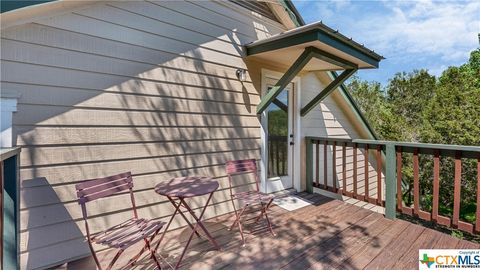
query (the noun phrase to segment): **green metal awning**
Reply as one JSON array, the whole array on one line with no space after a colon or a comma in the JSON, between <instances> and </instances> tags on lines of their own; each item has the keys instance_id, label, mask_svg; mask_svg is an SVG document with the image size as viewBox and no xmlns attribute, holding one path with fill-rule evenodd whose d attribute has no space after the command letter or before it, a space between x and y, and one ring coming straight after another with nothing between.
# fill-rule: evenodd
<instances>
[{"instance_id":1,"label":"green metal awning","mask_svg":"<svg viewBox=\"0 0 480 270\"><path fill-rule=\"evenodd\" d=\"M300 27L263 40L256 41L246 45L247 54L248 58L264 61L281 66L286 66L290 67L284 75L277 83L262 99L257 108L257 114L262 113L268 106L298 73L303 70L308 71L329 71L344 70L341 74L324 89L309 103L301 110L301 115L304 116L325 97L339 86L359 69L365 69L378 68L380 60L385 59L380 55L323 24L319 22Z\"/></svg>"}]
</instances>

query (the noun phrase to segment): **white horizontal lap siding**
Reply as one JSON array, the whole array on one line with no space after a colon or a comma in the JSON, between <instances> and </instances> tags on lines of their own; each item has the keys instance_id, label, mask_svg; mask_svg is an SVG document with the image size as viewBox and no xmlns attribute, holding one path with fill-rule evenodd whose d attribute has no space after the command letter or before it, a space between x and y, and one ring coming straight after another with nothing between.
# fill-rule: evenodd
<instances>
[{"instance_id":1,"label":"white horizontal lap siding","mask_svg":"<svg viewBox=\"0 0 480 270\"><path fill-rule=\"evenodd\" d=\"M352 119L348 117L336 101L338 97L333 97L339 93L333 92L303 118L301 122L302 126L302 136L324 137L337 138L351 138L355 139L362 138L352 123ZM302 77L302 95L301 99L302 107L319 94L328 82L322 82L316 74L312 73L308 73ZM335 179L337 187L343 186L342 160L342 145L336 145L336 176L333 175L333 146L329 145L327 148L327 184L332 187L332 180ZM364 194L365 190L365 171L364 150L358 147L357 152L357 194ZM377 192L377 178L375 157L372 149L370 152L368 167L369 177L369 196L376 198ZM316 149L314 145L313 153L314 157L313 162L319 164L319 174L317 177L315 165L312 169L315 182L317 178L320 184L324 184L324 147L323 143L319 145L319 160L315 161L316 155ZM346 155L347 191L353 191L353 151L352 147L346 147ZM384 194L384 183L382 179L382 194Z\"/></svg>"},{"instance_id":2,"label":"white horizontal lap siding","mask_svg":"<svg viewBox=\"0 0 480 270\"><path fill-rule=\"evenodd\" d=\"M95 4L63 14L37 19L30 23L1 30L1 69L2 88L19 93L18 112L13 115L13 127L17 145L22 146L21 165L22 184L21 195L21 249L22 269L44 268L89 253L82 239L84 232L80 209L76 201L74 186L78 181L130 171L134 174L135 191L140 216L166 219L173 211L167 202L151 191L155 184L170 177L188 174L210 175L220 182L220 186L206 215L210 217L232 211L228 198L228 183L224 169L225 161L233 159L260 158L259 122L254 109L261 99L248 74L246 82L239 82L235 75L238 68L245 68L243 44L284 31L282 26L236 5L222 2L139 1L125 2L120 1ZM125 194L110 198L114 203L100 201L90 206L93 230L98 231L131 216L129 204ZM205 198L199 198L193 203L197 208L204 202Z\"/></svg>"}]
</instances>

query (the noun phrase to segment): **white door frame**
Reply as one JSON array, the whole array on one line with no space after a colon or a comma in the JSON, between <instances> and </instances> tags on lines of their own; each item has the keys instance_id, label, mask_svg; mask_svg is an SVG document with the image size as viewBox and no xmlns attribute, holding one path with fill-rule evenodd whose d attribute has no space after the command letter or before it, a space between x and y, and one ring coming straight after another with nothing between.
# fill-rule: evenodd
<instances>
[{"instance_id":1,"label":"white door frame","mask_svg":"<svg viewBox=\"0 0 480 270\"><path fill-rule=\"evenodd\" d=\"M293 167L290 176L293 181L293 188L297 191L301 191L300 158L301 142L300 135L301 117L300 119L301 99L301 78L297 76L290 82L294 83L294 88L295 94L293 95L294 99L291 101L293 105L293 133L294 137L292 139L294 145L291 158L292 162L288 165ZM266 111L263 111L261 117L261 160L260 164L261 172L261 183L260 187L261 191L267 193L272 192L271 188L268 187L267 173L268 164L267 137L266 126L267 128L266 117ZM262 69L261 72L262 79L261 80L261 94L262 98L266 94L267 88L267 78L280 79L283 75L282 73L273 71L266 69Z\"/></svg>"}]
</instances>

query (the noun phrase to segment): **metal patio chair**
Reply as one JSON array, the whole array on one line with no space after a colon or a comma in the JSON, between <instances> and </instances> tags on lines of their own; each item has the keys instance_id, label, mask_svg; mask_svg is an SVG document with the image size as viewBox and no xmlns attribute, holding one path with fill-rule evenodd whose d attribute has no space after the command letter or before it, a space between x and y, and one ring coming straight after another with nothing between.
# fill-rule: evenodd
<instances>
[{"instance_id":1,"label":"metal patio chair","mask_svg":"<svg viewBox=\"0 0 480 270\"><path fill-rule=\"evenodd\" d=\"M145 242L144 246L134 257L129 260L128 265L133 266L143 253L147 250L151 253L150 258L154 261L157 267L161 269L160 263L156 256L156 252L150 245L155 237L156 237L165 223L160 221L154 221L142 218L138 218L133 191L133 180L130 172L120 174L103 178L87 180L76 185L78 201L81 207L86 229L87 239L91 252L98 269L102 269L92 244L94 243L118 249L117 253L106 269L111 269L125 249L141 241ZM90 233L86 204L95 200L109 196L127 190L129 190L133 213L133 217L123 222L104 231L93 234ZM166 262L163 258L159 255L162 260Z\"/></svg>"},{"instance_id":2,"label":"metal patio chair","mask_svg":"<svg viewBox=\"0 0 480 270\"><path fill-rule=\"evenodd\" d=\"M232 230L235 225L238 224L239 229L244 246L246 242L243 234L243 230L241 222L242 215L244 214L246 209L250 206L260 204L261 206L261 212L256 219L255 223L259 221L261 217L265 217L270 232L275 236L272 226L268 216L267 212L273 201L274 197L273 195L261 193L259 189L259 180L256 162L255 158L254 159L241 160L229 161L226 164L226 171L229 181L231 199L235 213L236 218L229 230ZM233 187L234 187L233 181L235 176L244 175L247 174L253 174L255 179L256 190L243 192L234 193ZM238 200L243 206L238 212L234 200Z\"/></svg>"}]
</instances>

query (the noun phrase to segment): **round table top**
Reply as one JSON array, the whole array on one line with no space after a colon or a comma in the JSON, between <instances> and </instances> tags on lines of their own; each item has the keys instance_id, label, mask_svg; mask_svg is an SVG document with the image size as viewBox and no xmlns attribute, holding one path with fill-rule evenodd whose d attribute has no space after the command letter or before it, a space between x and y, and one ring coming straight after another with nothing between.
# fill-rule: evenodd
<instances>
[{"instance_id":1,"label":"round table top","mask_svg":"<svg viewBox=\"0 0 480 270\"><path fill-rule=\"evenodd\" d=\"M218 189L219 185L217 181L213 181L211 177L201 176L192 176L188 177L181 177L173 178L167 181L160 183L155 186L155 192L161 195L172 197L187 198L209 194L213 192Z\"/></svg>"}]
</instances>

